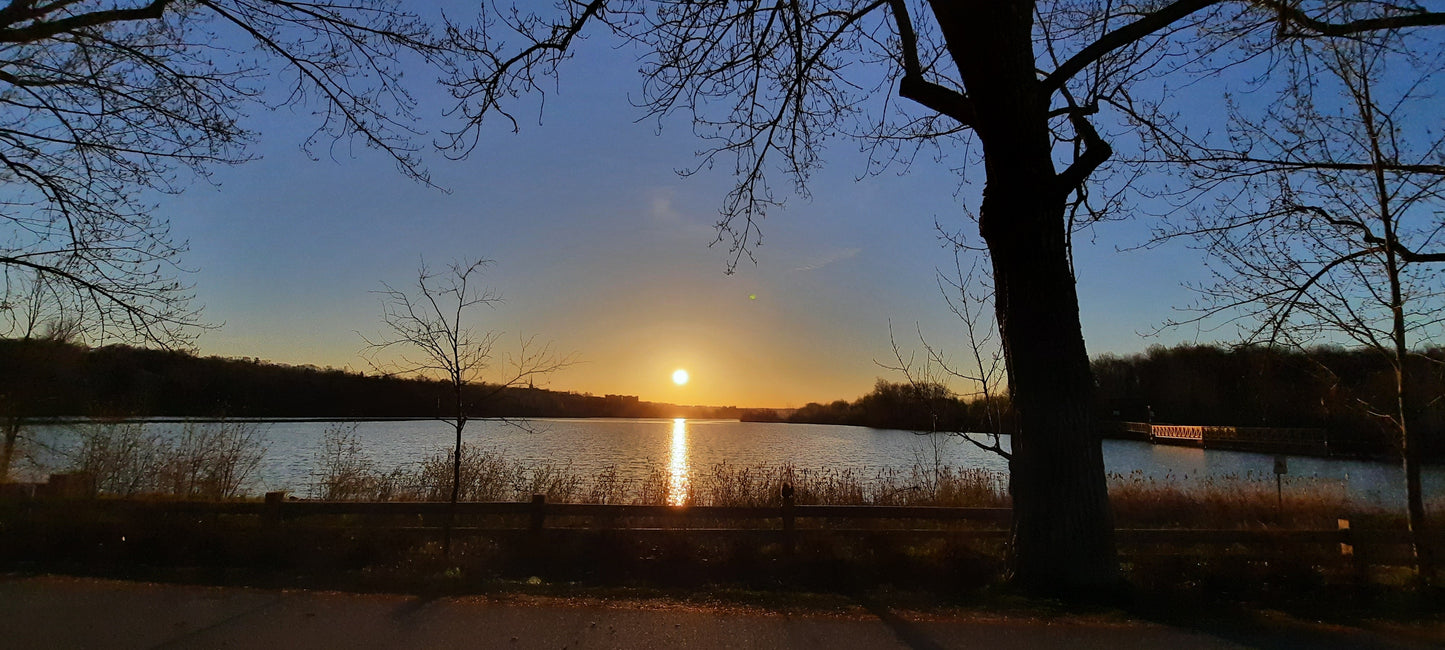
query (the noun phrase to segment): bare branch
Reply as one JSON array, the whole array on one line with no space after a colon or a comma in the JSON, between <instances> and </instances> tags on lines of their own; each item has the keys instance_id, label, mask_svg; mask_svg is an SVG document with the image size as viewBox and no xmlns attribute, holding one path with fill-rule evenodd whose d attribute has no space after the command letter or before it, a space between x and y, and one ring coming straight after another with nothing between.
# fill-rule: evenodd
<instances>
[{"instance_id":1,"label":"bare branch","mask_svg":"<svg viewBox=\"0 0 1445 650\"><path fill-rule=\"evenodd\" d=\"M904 73L898 84L898 96L913 100L953 119L963 126L970 126L975 118L973 106L965 95L927 80L919 59L917 39L907 7L904 0L889 0L890 12L894 18L898 31L904 64Z\"/></svg>"},{"instance_id":2,"label":"bare branch","mask_svg":"<svg viewBox=\"0 0 1445 650\"><path fill-rule=\"evenodd\" d=\"M1113 51L1133 44L1150 35L1194 13L1219 3L1223 0L1177 0L1156 11L1148 12L1134 22L1106 34L1088 45L1060 65L1041 82L1047 92L1056 91L1086 67Z\"/></svg>"},{"instance_id":3,"label":"bare branch","mask_svg":"<svg viewBox=\"0 0 1445 650\"><path fill-rule=\"evenodd\" d=\"M180 264L188 245L171 238L169 225L148 196L177 193L194 180L207 181L215 167L247 162L254 134L242 124L247 109L268 106L264 96L267 85L295 83L279 104L313 107L320 123L303 146L355 138L390 155L404 174L425 183L429 177L416 155L414 102L401 82L400 57L412 54L433 65L455 55L441 49L431 27L393 0L357 0L340 3L275 0L151 0L31 2L15 0L0 6L0 40L7 52L0 64L0 181L7 191L0 212L0 262L6 269L0 304L43 274L88 306L77 313L88 336L167 345L185 344L201 330L189 288L176 279L189 271ZM248 42L260 47L247 53Z\"/></svg>"},{"instance_id":4,"label":"bare branch","mask_svg":"<svg viewBox=\"0 0 1445 650\"><path fill-rule=\"evenodd\" d=\"M1392 3L1389 8L1401 12L1390 15L1351 20L1341 23L1334 23L1314 18L1293 3L1281 0L1260 0L1261 4L1277 12L1280 17L1282 30L1288 25L1300 26L1304 31L1292 33L1286 32L1281 35L1294 38L1319 36L1334 37L1408 28L1445 25L1445 12L1431 12L1419 7L1407 7Z\"/></svg>"},{"instance_id":5,"label":"bare branch","mask_svg":"<svg viewBox=\"0 0 1445 650\"><path fill-rule=\"evenodd\" d=\"M28 43L48 39L64 33L80 31L85 29L132 21L153 20L161 17L165 9L171 4L173 0L154 0L148 4L136 8L100 10L70 15L54 20L39 20L47 10L33 10L24 15L0 15L0 21L5 27L0 29L0 42L11 43ZM14 29L9 25L26 20L31 22L24 27ZM12 2L7 9L21 6L21 2Z\"/></svg>"}]
</instances>

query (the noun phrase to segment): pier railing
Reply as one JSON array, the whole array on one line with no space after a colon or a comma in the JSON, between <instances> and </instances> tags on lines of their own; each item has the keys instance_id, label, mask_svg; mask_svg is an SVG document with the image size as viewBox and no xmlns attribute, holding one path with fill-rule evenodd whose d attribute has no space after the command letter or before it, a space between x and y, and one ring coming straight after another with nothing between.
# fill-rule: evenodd
<instances>
[{"instance_id":1,"label":"pier railing","mask_svg":"<svg viewBox=\"0 0 1445 650\"><path fill-rule=\"evenodd\" d=\"M1193 445L1206 448L1225 449L1271 453L1293 453L1315 455L1327 455L1329 451L1327 431L1321 428L1209 426L1160 424L1136 422L1117 422L1120 433L1141 437L1157 443Z\"/></svg>"}]
</instances>

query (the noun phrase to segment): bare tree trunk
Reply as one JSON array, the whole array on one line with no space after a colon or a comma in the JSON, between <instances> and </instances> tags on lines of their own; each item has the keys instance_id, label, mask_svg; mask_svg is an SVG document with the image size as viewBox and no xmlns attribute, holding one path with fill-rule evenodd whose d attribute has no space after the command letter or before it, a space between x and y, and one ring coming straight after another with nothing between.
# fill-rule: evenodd
<instances>
[{"instance_id":1,"label":"bare tree trunk","mask_svg":"<svg viewBox=\"0 0 1445 650\"><path fill-rule=\"evenodd\" d=\"M1386 157L1381 148L1381 135L1377 127L1373 110L1375 105L1367 76L1355 96L1371 149L1374 185L1384 237L1384 258L1389 287L1392 322L1391 339L1397 386L1397 414L1407 499L1407 518L1416 565L1418 579L1424 586L1433 583L1435 565L1425 530L1427 526L1422 494L1419 443L1416 424L1420 410L1417 406L1410 374L1404 295L1401 282L1403 261L1400 256L1395 209L1391 202L1392 197L1387 184L1384 168Z\"/></svg>"},{"instance_id":2,"label":"bare tree trunk","mask_svg":"<svg viewBox=\"0 0 1445 650\"><path fill-rule=\"evenodd\" d=\"M0 445L0 483L8 480L10 468L22 421L20 417L11 416L4 419L4 436L3 445Z\"/></svg>"},{"instance_id":3,"label":"bare tree trunk","mask_svg":"<svg viewBox=\"0 0 1445 650\"><path fill-rule=\"evenodd\" d=\"M1436 564L1433 549L1429 546L1428 523L1422 497L1420 443L1415 415L1419 412L1414 405L1413 390L1409 387L1410 377L1404 363L1408 359L1400 359L1401 364L1397 372L1403 469L1405 477L1407 500L1407 520L1417 567L1418 578L1423 585L1435 584Z\"/></svg>"},{"instance_id":4,"label":"bare tree trunk","mask_svg":"<svg viewBox=\"0 0 1445 650\"><path fill-rule=\"evenodd\" d=\"M449 557L452 539L452 529L454 524L460 492L460 477L462 457L462 436L466 421L462 412L461 393L461 387L458 383L456 388L457 402L457 413L454 421L455 433L455 442L453 458L453 482L448 513L444 530L444 537L443 552L445 557Z\"/></svg>"},{"instance_id":5,"label":"bare tree trunk","mask_svg":"<svg viewBox=\"0 0 1445 650\"><path fill-rule=\"evenodd\" d=\"M1069 593L1109 586L1118 581L1117 564L1100 441L1092 423L1092 380L1076 306L1074 281L1063 254L1063 206L1041 205L1027 198L1029 182L1011 178L1002 183L991 174L990 187L1009 186L1020 193L995 192L980 215L994 261L997 313L1007 358L1013 404L1019 418L1018 434L1013 437L1010 487L1014 509L1012 569L1015 581L1032 590Z\"/></svg>"},{"instance_id":6,"label":"bare tree trunk","mask_svg":"<svg viewBox=\"0 0 1445 650\"><path fill-rule=\"evenodd\" d=\"M1062 247L1062 205L1057 211L1017 199L995 203L993 213L1005 215L984 221L1008 221L1002 232L990 232L989 241L994 260L997 310L1008 363L1013 403L1019 418L1019 433L1013 437L1010 487L1014 509L1012 569L1015 581L1032 590L1069 593L1109 586L1118 581L1117 564L1100 441L1092 423L1092 381L1077 310L1058 307L1072 303L1076 288L1063 256L1048 250ZM1058 215L1057 229L1019 227L1025 221L1048 220L1050 211Z\"/></svg>"},{"instance_id":7,"label":"bare tree trunk","mask_svg":"<svg viewBox=\"0 0 1445 650\"><path fill-rule=\"evenodd\" d=\"M459 499L462 446L462 438L464 422L459 419L455 424L455 440L453 470L453 484L450 499L450 503L454 506L458 503Z\"/></svg>"},{"instance_id":8,"label":"bare tree trunk","mask_svg":"<svg viewBox=\"0 0 1445 650\"><path fill-rule=\"evenodd\" d=\"M975 129L984 147L987 180L978 221L993 261L997 318L1006 356L1012 400L1019 418L1018 433L1013 437L1010 487L1014 510L1011 565L1014 582L1032 591L1082 597L1118 585L1119 574L1100 443L1092 421L1093 382L1081 329L1064 216L1068 189L1060 186L1053 163L1048 121L1048 97L1038 81L1032 46L1032 2L971 1L960 3L934 2L934 9L978 114Z\"/></svg>"},{"instance_id":9,"label":"bare tree trunk","mask_svg":"<svg viewBox=\"0 0 1445 650\"><path fill-rule=\"evenodd\" d=\"M1434 583L1435 563L1426 532L1427 520L1422 497L1420 445L1417 422L1420 410L1417 406L1409 364L1398 263L1393 251L1386 249L1386 261L1391 290L1393 318L1392 336L1394 347L1393 351L1397 388L1397 415L1407 500L1407 524L1410 531L1418 578L1424 586ZM1392 234L1387 220L1387 233Z\"/></svg>"}]
</instances>

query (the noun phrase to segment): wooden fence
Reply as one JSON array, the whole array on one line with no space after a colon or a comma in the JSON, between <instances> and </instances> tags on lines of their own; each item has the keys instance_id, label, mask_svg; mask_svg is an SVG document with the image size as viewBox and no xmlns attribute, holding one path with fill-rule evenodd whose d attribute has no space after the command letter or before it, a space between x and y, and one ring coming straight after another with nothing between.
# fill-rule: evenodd
<instances>
[{"instance_id":1,"label":"wooden fence","mask_svg":"<svg viewBox=\"0 0 1445 650\"><path fill-rule=\"evenodd\" d=\"M791 548L796 542L861 535L880 540L915 541L921 538L1006 541L1012 512L1007 508L900 506L793 505L744 507L549 503L539 494L530 502L459 502L356 502L293 500L271 492L264 501L209 502L130 499L10 499L0 518L44 519L53 518L141 522L168 519L304 530L348 528L436 535L449 526L455 535L562 534L613 531L641 537L702 535L713 538L780 542ZM1330 528L1290 529L1259 526L1239 529L1123 528L1116 531L1116 540L1124 551L1163 547L1233 548L1236 554L1280 555L1306 550L1338 556L1358 564L1409 564L1409 531L1396 527L1362 528L1343 517ZM1441 535L1436 534L1431 544L1441 548Z\"/></svg>"}]
</instances>

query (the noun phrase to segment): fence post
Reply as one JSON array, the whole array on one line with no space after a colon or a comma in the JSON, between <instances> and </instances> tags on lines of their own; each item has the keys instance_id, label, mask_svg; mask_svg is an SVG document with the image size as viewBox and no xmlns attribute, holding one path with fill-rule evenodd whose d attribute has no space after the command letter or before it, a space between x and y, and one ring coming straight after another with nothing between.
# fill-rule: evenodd
<instances>
[{"instance_id":1,"label":"fence post","mask_svg":"<svg viewBox=\"0 0 1445 650\"><path fill-rule=\"evenodd\" d=\"M545 508L546 498L544 494L533 494L531 501L532 507L530 529L535 533L539 533L544 528L545 518Z\"/></svg>"},{"instance_id":2,"label":"fence post","mask_svg":"<svg viewBox=\"0 0 1445 650\"><path fill-rule=\"evenodd\" d=\"M36 489L37 494L62 499L91 499L95 497L97 492L97 483L94 474L86 472L70 472L66 473L49 474L47 483L43 484Z\"/></svg>"},{"instance_id":3,"label":"fence post","mask_svg":"<svg viewBox=\"0 0 1445 650\"><path fill-rule=\"evenodd\" d=\"M546 546L544 542L545 511L546 501L546 494L533 494L531 501L530 523L527 536L527 548L523 553L529 572L535 576L541 574L548 564Z\"/></svg>"},{"instance_id":4,"label":"fence post","mask_svg":"<svg viewBox=\"0 0 1445 650\"><path fill-rule=\"evenodd\" d=\"M1368 562L1358 546L1350 520L1341 516L1337 521L1337 528L1340 534L1339 548L1341 557L1349 559L1356 584L1363 585L1368 584Z\"/></svg>"},{"instance_id":5,"label":"fence post","mask_svg":"<svg viewBox=\"0 0 1445 650\"><path fill-rule=\"evenodd\" d=\"M275 525L280 523L282 519L282 508L285 501L286 491L273 491L265 493L263 520L270 525Z\"/></svg>"},{"instance_id":6,"label":"fence post","mask_svg":"<svg viewBox=\"0 0 1445 650\"><path fill-rule=\"evenodd\" d=\"M794 554L796 537L795 530L794 499L794 492L791 483L784 483L781 490L782 502L782 520L785 554L790 555Z\"/></svg>"}]
</instances>

